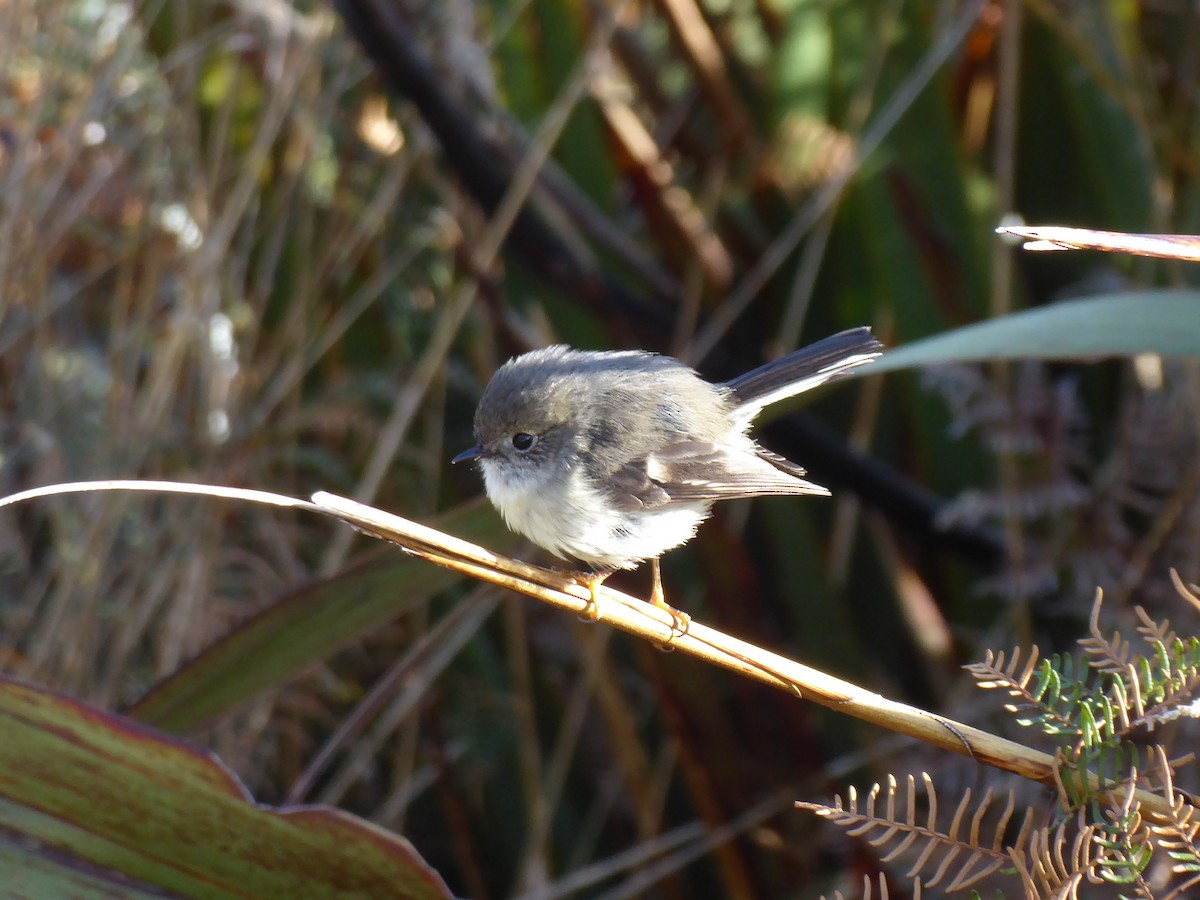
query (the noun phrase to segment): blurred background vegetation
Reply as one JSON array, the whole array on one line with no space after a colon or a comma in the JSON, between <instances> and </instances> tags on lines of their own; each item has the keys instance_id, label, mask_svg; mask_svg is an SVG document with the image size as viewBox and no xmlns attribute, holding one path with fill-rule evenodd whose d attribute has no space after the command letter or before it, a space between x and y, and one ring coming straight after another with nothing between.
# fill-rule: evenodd
<instances>
[{"instance_id":1,"label":"blurred background vegetation","mask_svg":"<svg viewBox=\"0 0 1200 900\"><path fill-rule=\"evenodd\" d=\"M1024 256L992 235L1005 217L1123 231L1200 231L1200 10L1188 0L642 0L399 0L343 3L0 0L0 493L69 479L166 478L306 494L338 492L545 563L478 503L480 478L447 462L470 443L472 407L491 372L510 355L550 342L670 351L718 379L842 328L868 323L891 346L1019 309L1134 287L1194 285L1198 274L1173 263L1082 254ZM879 869L878 859L791 804L890 773L931 766L965 786L996 777L720 671L445 575L313 517L190 497L104 494L47 499L0 513L0 671L182 733L214 749L265 803L333 803L407 836L459 895L816 896ZM1030 363L878 377L842 387L763 430L763 442L803 464L836 498L726 504L693 542L664 561L668 599L697 618L892 696L993 728L997 702L974 694L959 667L991 648L1069 649L1100 585L1117 624L1140 602L1160 616L1179 611L1167 571L1200 580L1200 465L1195 364L1147 359L1079 365ZM613 583L644 594L646 572Z\"/></svg>"}]
</instances>

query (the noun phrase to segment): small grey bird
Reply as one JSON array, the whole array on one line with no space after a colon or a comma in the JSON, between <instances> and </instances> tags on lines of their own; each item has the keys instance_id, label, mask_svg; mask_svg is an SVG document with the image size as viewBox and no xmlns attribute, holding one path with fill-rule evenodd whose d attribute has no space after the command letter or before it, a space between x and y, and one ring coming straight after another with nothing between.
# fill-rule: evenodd
<instances>
[{"instance_id":1,"label":"small grey bird","mask_svg":"<svg viewBox=\"0 0 1200 900\"><path fill-rule=\"evenodd\" d=\"M581 577L592 593L594 610L598 585L616 569L632 569L649 558L653 566L652 603L670 611L680 631L686 629L686 617L665 604L658 562L660 555L690 540L718 500L768 495L829 494L827 489L804 479L805 469L758 445L747 432L762 408L820 385L878 357L882 347L865 326L836 334L722 384L711 384L679 360L643 351L577 351L561 345L535 350L508 361L496 372L480 398L473 424L477 445L455 457L453 462L480 460L488 497L512 529L558 557L575 559L596 570Z\"/></svg>"}]
</instances>

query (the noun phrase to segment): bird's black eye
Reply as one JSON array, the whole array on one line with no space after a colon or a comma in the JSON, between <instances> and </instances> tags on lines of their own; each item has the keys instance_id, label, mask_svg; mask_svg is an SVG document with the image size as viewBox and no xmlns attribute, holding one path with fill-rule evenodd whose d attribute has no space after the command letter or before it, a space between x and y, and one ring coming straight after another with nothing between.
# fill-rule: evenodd
<instances>
[{"instance_id":1,"label":"bird's black eye","mask_svg":"<svg viewBox=\"0 0 1200 900\"><path fill-rule=\"evenodd\" d=\"M523 452L530 450L536 444L537 438L533 435L523 432L512 435L511 442L516 451Z\"/></svg>"}]
</instances>

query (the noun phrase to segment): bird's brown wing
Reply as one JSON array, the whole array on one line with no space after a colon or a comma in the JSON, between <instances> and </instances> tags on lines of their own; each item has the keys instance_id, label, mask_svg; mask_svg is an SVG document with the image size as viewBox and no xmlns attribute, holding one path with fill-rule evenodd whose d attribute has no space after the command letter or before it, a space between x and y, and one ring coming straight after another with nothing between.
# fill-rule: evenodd
<instances>
[{"instance_id":1,"label":"bird's brown wing","mask_svg":"<svg viewBox=\"0 0 1200 900\"><path fill-rule=\"evenodd\" d=\"M802 479L804 470L778 455L759 447L755 447L756 455L727 450L717 443L683 439L645 457L632 461L620 467L607 478L604 485L614 503L622 510L657 509L677 504L771 495L828 494L826 489Z\"/></svg>"}]
</instances>

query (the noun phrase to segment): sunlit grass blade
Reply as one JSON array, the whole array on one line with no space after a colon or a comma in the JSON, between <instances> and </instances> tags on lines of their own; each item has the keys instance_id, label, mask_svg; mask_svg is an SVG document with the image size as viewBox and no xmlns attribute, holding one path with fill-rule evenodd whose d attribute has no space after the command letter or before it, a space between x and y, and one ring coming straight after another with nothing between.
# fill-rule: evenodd
<instances>
[{"instance_id":1,"label":"sunlit grass blade","mask_svg":"<svg viewBox=\"0 0 1200 900\"><path fill-rule=\"evenodd\" d=\"M1200 237L1189 235L1155 234L1135 234L1056 226L1006 226L997 229L998 234L1022 237L1028 239L1022 249L1041 252L1082 249L1200 262Z\"/></svg>"}]
</instances>

